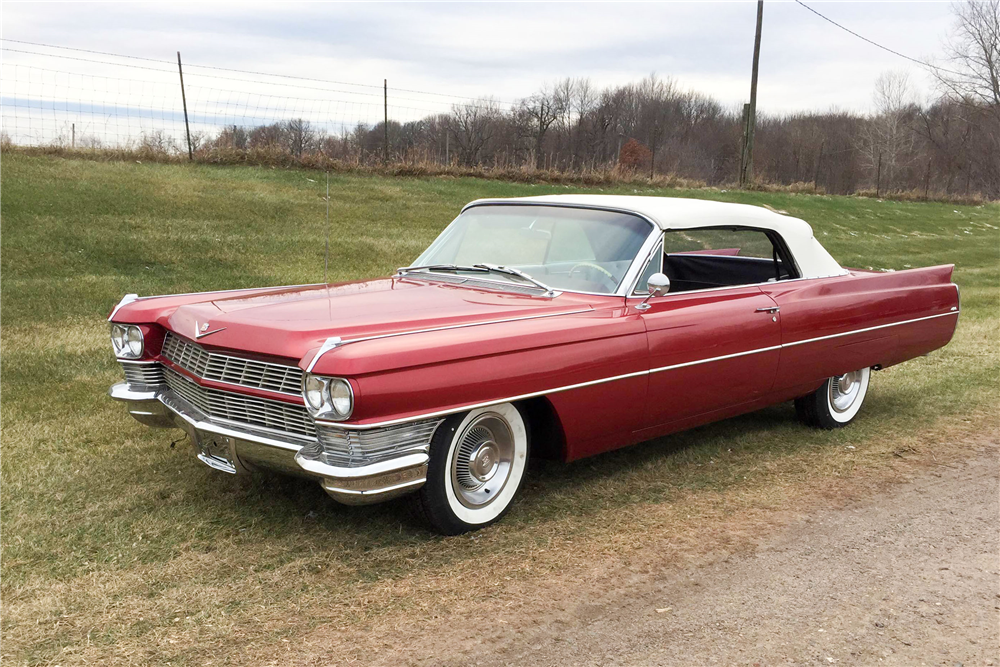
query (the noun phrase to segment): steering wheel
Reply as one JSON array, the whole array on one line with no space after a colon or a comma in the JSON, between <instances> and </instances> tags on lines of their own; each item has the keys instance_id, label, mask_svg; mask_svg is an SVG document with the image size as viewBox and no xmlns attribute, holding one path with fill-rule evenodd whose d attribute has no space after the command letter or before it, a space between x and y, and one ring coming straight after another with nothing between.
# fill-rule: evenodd
<instances>
[{"instance_id":1,"label":"steering wheel","mask_svg":"<svg viewBox=\"0 0 1000 667\"><path fill-rule=\"evenodd\" d=\"M602 274L601 281L610 291L614 291L618 282L612 274L602 266L590 262L584 261L576 264L569 270L568 277L572 278L574 272L583 268L595 270Z\"/></svg>"}]
</instances>

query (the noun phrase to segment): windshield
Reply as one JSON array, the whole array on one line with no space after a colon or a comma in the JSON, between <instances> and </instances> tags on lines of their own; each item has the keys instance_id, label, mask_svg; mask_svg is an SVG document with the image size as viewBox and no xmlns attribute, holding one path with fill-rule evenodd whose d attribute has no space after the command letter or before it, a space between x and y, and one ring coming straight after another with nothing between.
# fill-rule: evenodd
<instances>
[{"instance_id":1,"label":"windshield","mask_svg":"<svg viewBox=\"0 0 1000 667\"><path fill-rule=\"evenodd\" d=\"M451 265L470 267L477 265L493 265L509 267L526 273L536 280L557 289L611 294L615 292L651 230L651 224L638 216L608 211L562 207L523 205L483 205L468 209L455 219L414 264L414 266ZM517 277L493 272L489 279L524 282Z\"/></svg>"}]
</instances>

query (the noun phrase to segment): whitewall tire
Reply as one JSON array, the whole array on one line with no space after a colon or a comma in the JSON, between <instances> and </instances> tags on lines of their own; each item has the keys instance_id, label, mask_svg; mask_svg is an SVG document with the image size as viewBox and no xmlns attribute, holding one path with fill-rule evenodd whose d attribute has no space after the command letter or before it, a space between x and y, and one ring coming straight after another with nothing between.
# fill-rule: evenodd
<instances>
[{"instance_id":1,"label":"whitewall tire","mask_svg":"<svg viewBox=\"0 0 1000 667\"><path fill-rule=\"evenodd\" d=\"M529 450L529 428L520 411L512 404L507 403L477 409L448 418L440 425L431 441L427 480L417 495L417 510L431 527L444 534L453 535L479 529L497 521L507 512L523 481Z\"/></svg>"},{"instance_id":2,"label":"whitewall tire","mask_svg":"<svg viewBox=\"0 0 1000 667\"><path fill-rule=\"evenodd\" d=\"M827 379L820 388L810 395L796 399L795 404L799 418L808 425L826 429L839 428L851 422L860 410L868 391L871 369L867 367Z\"/></svg>"}]
</instances>

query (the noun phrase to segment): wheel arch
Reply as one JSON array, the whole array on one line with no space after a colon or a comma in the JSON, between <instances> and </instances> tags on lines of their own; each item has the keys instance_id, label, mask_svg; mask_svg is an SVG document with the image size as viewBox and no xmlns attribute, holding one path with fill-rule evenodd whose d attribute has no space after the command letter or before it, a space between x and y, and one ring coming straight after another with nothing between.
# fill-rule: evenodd
<instances>
[{"instance_id":1,"label":"wheel arch","mask_svg":"<svg viewBox=\"0 0 1000 667\"><path fill-rule=\"evenodd\" d=\"M521 412L528 424L530 435L530 454L532 458L562 461L566 460L566 438L561 419L551 401L545 395L519 401L514 404Z\"/></svg>"}]
</instances>

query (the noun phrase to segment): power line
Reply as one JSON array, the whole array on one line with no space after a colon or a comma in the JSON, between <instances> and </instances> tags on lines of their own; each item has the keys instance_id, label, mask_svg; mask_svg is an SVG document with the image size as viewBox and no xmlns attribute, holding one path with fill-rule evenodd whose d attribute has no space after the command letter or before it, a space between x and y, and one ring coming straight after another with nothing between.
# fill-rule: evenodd
<instances>
[{"instance_id":1,"label":"power line","mask_svg":"<svg viewBox=\"0 0 1000 667\"><path fill-rule=\"evenodd\" d=\"M940 67L924 61L911 57L887 47L861 35L824 15L800 0L795 0L796 3L828 22L856 37L876 47L899 57L928 68L960 76L965 76L962 73Z\"/></svg>"},{"instance_id":2,"label":"power line","mask_svg":"<svg viewBox=\"0 0 1000 667\"><path fill-rule=\"evenodd\" d=\"M383 98L381 94L374 92L368 92L322 88L300 84L269 81L256 81L252 80L198 72L197 76L214 79L247 83L266 86L277 86L303 90L313 90L328 93L341 93L347 95ZM163 73L173 76L173 71L138 65L111 62L104 60L97 60L60 54L46 53L3 47L3 51L98 64L102 64ZM489 108L471 101L449 103L455 106L482 109ZM430 104L438 104L435 101L393 96L393 101L405 101ZM22 65L15 63L10 63L11 65L46 71L53 71L28 65ZM409 107L415 109L427 111L433 113L443 113L439 110L416 107ZM338 82L327 81L319 79L307 79L303 80L337 84ZM164 61L135 57L140 60L170 64ZM394 91L413 92L395 88L389 90ZM461 100L469 100L474 98L459 98L455 96L449 96ZM345 84L348 85L365 86L365 84ZM205 67L203 66L189 65L188 67ZM227 91L231 92L249 92L247 91ZM87 51L92 54L101 52ZM240 70L225 70L239 72Z\"/></svg>"},{"instance_id":3,"label":"power line","mask_svg":"<svg viewBox=\"0 0 1000 667\"><path fill-rule=\"evenodd\" d=\"M266 76L322 83L370 88L381 90L383 86L338 81L283 74L278 74L214 66L191 64L186 67L192 67L260 76ZM54 45L7 38L0 38L2 41L56 49L60 49L157 63L173 66L173 62L169 61L79 48ZM395 88L396 91L463 100L471 98L447 94L409 89ZM12 51L26 53L33 53L37 55L69 58L69 56L59 56L55 54L46 54L27 51L19 51L15 49L6 49ZM513 106L513 102L497 101L500 103Z\"/></svg>"}]
</instances>

